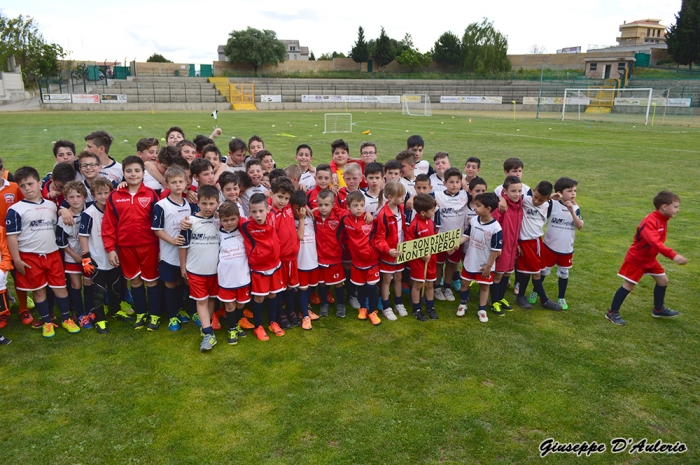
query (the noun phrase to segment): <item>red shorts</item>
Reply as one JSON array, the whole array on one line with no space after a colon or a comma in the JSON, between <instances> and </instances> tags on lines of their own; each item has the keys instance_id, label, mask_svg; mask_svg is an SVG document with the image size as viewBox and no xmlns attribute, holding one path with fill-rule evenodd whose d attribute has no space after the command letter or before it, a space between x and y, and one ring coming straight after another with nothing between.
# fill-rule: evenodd
<instances>
[{"instance_id":1,"label":"red shorts","mask_svg":"<svg viewBox=\"0 0 700 465\"><path fill-rule=\"evenodd\" d=\"M298 270L299 280L299 289L307 289L309 286L314 287L318 285L319 281L319 269L318 268L311 270Z\"/></svg>"},{"instance_id":2,"label":"red shorts","mask_svg":"<svg viewBox=\"0 0 700 465\"><path fill-rule=\"evenodd\" d=\"M189 283L190 293L190 297L194 300L205 300L209 298L217 298L219 291L217 275L213 275L205 276L193 274L188 272L187 274Z\"/></svg>"},{"instance_id":3,"label":"red shorts","mask_svg":"<svg viewBox=\"0 0 700 465\"><path fill-rule=\"evenodd\" d=\"M83 274L83 271L82 264L73 263L67 262L63 262L65 273L70 274Z\"/></svg>"},{"instance_id":4,"label":"red shorts","mask_svg":"<svg viewBox=\"0 0 700 465\"><path fill-rule=\"evenodd\" d=\"M378 283L380 278L379 266L378 264L368 268L362 269L358 268L353 265L351 270L351 274L350 281L354 284L359 286L363 285L368 284L372 285Z\"/></svg>"},{"instance_id":5,"label":"red shorts","mask_svg":"<svg viewBox=\"0 0 700 465\"><path fill-rule=\"evenodd\" d=\"M402 272L405 268L405 266L403 263L399 264L392 264L380 261L379 265L380 269L380 273L393 274L398 272Z\"/></svg>"},{"instance_id":6,"label":"red shorts","mask_svg":"<svg viewBox=\"0 0 700 465\"><path fill-rule=\"evenodd\" d=\"M19 252L21 260L26 263L29 267L25 267L25 274L16 273L15 289L25 291L34 291L48 286L52 288L66 288L66 282L61 253L57 250L48 254L40 254Z\"/></svg>"},{"instance_id":7,"label":"red shorts","mask_svg":"<svg viewBox=\"0 0 700 465\"><path fill-rule=\"evenodd\" d=\"M299 287L299 277L297 264L297 260L296 259L292 260L281 260L281 276L285 287Z\"/></svg>"},{"instance_id":8,"label":"red shorts","mask_svg":"<svg viewBox=\"0 0 700 465\"><path fill-rule=\"evenodd\" d=\"M130 280L140 276L145 281L155 281L159 279L159 251L157 243L146 246L122 247L118 247L117 251L120 264L125 279Z\"/></svg>"},{"instance_id":9,"label":"red shorts","mask_svg":"<svg viewBox=\"0 0 700 465\"><path fill-rule=\"evenodd\" d=\"M624 260L618 273L619 276L632 283L637 284L643 275L661 276L665 274L665 270L659 262L655 260L653 266L642 268L625 261Z\"/></svg>"},{"instance_id":10,"label":"red shorts","mask_svg":"<svg viewBox=\"0 0 700 465\"><path fill-rule=\"evenodd\" d=\"M286 289L282 275L281 266L272 273L273 274L267 275L260 272L251 271L251 295L266 296L271 293L278 293Z\"/></svg>"},{"instance_id":11,"label":"red shorts","mask_svg":"<svg viewBox=\"0 0 700 465\"><path fill-rule=\"evenodd\" d=\"M572 267L573 263L573 254L559 254L553 251L543 244L541 258L541 262L542 268L551 268L555 266L555 265L559 268L567 269Z\"/></svg>"},{"instance_id":12,"label":"red shorts","mask_svg":"<svg viewBox=\"0 0 700 465\"><path fill-rule=\"evenodd\" d=\"M328 285L334 285L339 284L345 281L345 271L341 263L330 265L319 265L319 282Z\"/></svg>"},{"instance_id":13,"label":"red shorts","mask_svg":"<svg viewBox=\"0 0 700 465\"><path fill-rule=\"evenodd\" d=\"M518 244L523 254L519 256L517 260L517 269L520 273L529 274L536 274L543 270L541 256L543 245L540 238L536 239L519 241Z\"/></svg>"},{"instance_id":14,"label":"red shorts","mask_svg":"<svg viewBox=\"0 0 700 465\"><path fill-rule=\"evenodd\" d=\"M490 273L488 278L484 278L481 273L472 273L466 272L463 268L460 275L463 280L470 281L474 281L479 284L489 284L489 285L493 283L493 272Z\"/></svg>"},{"instance_id":15,"label":"red shorts","mask_svg":"<svg viewBox=\"0 0 700 465\"><path fill-rule=\"evenodd\" d=\"M219 287L218 292L218 299L223 302L232 302L245 303L250 302L251 298L250 289L250 284L242 287L234 289Z\"/></svg>"},{"instance_id":16,"label":"red shorts","mask_svg":"<svg viewBox=\"0 0 700 465\"><path fill-rule=\"evenodd\" d=\"M432 255L428 263L427 274L425 272L425 263L422 259L409 261L408 263L408 267L410 271L411 279L418 282L422 282L426 281L431 282L436 281L437 259L436 255Z\"/></svg>"},{"instance_id":17,"label":"red shorts","mask_svg":"<svg viewBox=\"0 0 700 465\"><path fill-rule=\"evenodd\" d=\"M458 250L448 255L448 252L441 252L436 254L437 260L437 264L443 264L448 260L452 263L458 263L462 261L464 257L464 254L461 246Z\"/></svg>"}]
</instances>

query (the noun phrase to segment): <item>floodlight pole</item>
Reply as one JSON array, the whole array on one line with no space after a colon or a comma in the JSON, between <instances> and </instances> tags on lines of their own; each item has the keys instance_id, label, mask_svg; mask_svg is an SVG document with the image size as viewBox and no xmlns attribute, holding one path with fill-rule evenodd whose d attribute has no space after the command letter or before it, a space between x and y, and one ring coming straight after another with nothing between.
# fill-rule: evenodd
<instances>
[{"instance_id":1,"label":"floodlight pole","mask_svg":"<svg viewBox=\"0 0 700 465\"><path fill-rule=\"evenodd\" d=\"M544 60L542 63L541 74L539 90L538 97L536 115L536 119L538 119L539 115L540 103L542 91L543 80Z\"/></svg>"}]
</instances>

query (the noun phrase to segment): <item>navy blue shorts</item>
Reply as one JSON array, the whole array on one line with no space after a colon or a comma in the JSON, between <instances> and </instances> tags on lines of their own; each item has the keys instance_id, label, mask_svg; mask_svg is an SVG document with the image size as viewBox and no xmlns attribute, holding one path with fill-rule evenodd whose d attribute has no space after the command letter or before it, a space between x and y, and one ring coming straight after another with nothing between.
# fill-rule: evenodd
<instances>
[{"instance_id":1,"label":"navy blue shorts","mask_svg":"<svg viewBox=\"0 0 700 465\"><path fill-rule=\"evenodd\" d=\"M162 260L160 260L159 267L160 279L165 282L176 282L182 277L180 267L172 265Z\"/></svg>"}]
</instances>

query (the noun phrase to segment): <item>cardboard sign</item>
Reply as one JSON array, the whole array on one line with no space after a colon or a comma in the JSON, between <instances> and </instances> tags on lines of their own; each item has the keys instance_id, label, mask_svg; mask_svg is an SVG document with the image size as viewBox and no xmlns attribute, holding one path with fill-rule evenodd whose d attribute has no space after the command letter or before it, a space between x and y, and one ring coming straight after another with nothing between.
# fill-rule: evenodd
<instances>
[{"instance_id":1,"label":"cardboard sign","mask_svg":"<svg viewBox=\"0 0 700 465\"><path fill-rule=\"evenodd\" d=\"M397 259L397 263L402 263L453 249L459 246L462 233L462 229L453 230L427 237L404 242L398 244L397 249L401 254Z\"/></svg>"}]
</instances>

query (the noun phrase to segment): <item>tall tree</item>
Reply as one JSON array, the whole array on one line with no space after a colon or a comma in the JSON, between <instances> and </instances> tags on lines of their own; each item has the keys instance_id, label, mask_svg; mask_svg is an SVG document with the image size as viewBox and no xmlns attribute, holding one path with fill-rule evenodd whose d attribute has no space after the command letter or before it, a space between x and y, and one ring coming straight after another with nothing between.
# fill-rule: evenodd
<instances>
[{"instance_id":1,"label":"tall tree","mask_svg":"<svg viewBox=\"0 0 700 465\"><path fill-rule=\"evenodd\" d=\"M394 46L391 41L391 40L386 34L385 29L381 27L380 35L375 44L373 55L374 60L378 67L383 67L387 65L396 58L396 54Z\"/></svg>"},{"instance_id":2,"label":"tall tree","mask_svg":"<svg viewBox=\"0 0 700 465\"><path fill-rule=\"evenodd\" d=\"M249 27L245 30L232 31L225 47L224 51L230 63L237 63L246 62L252 65L256 74L259 67L265 65L276 65L280 62L284 61L286 57L286 47L284 43L278 40L274 31L270 30L261 30Z\"/></svg>"},{"instance_id":3,"label":"tall tree","mask_svg":"<svg viewBox=\"0 0 700 465\"><path fill-rule=\"evenodd\" d=\"M472 23L466 29L462 41L462 45L463 61L462 68L464 72L475 72L479 74L493 73L511 70L511 64L507 56L507 51L508 45L506 36L493 28L493 23L485 19L480 23Z\"/></svg>"},{"instance_id":4,"label":"tall tree","mask_svg":"<svg viewBox=\"0 0 700 465\"><path fill-rule=\"evenodd\" d=\"M315 61L316 59L314 54L313 51L310 51L309 57L309 61Z\"/></svg>"},{"instance_id":5,"label":"tall tree","mask_svg":"<svg viewBox=\"0 0 700 465\"><path fill-rule=\"evenodd\" d=\"M410 71L413 71L418 68L423 68L427 67L431 64L432 60L430 53L422 53L414 48L408 48L401 53L396 59L398 64L409 67Z\"/></svg>"},{"instance_id":6,"label":"tall tree","mask_svg":"<svg viewBox=\"0 0 700 465\"><path fill-rule=\"evenodd\" d=\"M680 11L675 15L676 23L669 28L666 34L666 40L669 54L677 64L689 65L691 70L693 63L700 63L700 0L683 0Z\"/></svg>"},{"instance_id":7,"label":"tall tree","mask_svg":"<svg viewBox=\"0 0 700 465\"><path fill-rule=\"evenodd\" d=\"M460 37L449 31L444 33L443 33L435 43L433 48L432 55L433 60L437 63L450 66L459 64L462 57L461 42Z\"/></svg>"},{"instance_id":8,"label":"tall tree","mask_svg":"<svg viewBox=\"0 0 700 465\"><path fill-rule=\"evenodd\" d=\"M172 63L172 61L167 59L162 55L157 53L153 53L146 61L149 62L170 63Z\"/></svg>"},{"instance_id":9,"label":"tall tree","mask_svg":"<svg viewBox=\"0 0 700 465\"><path fill-rule=\"evenodd\" d=\"M351 51L352 57L353 60L358 63L367 62L369 59L369 48L364 36L364 31L361 25L358 29L358 38L354 46Z\"/></svg>"}]
</instances>

